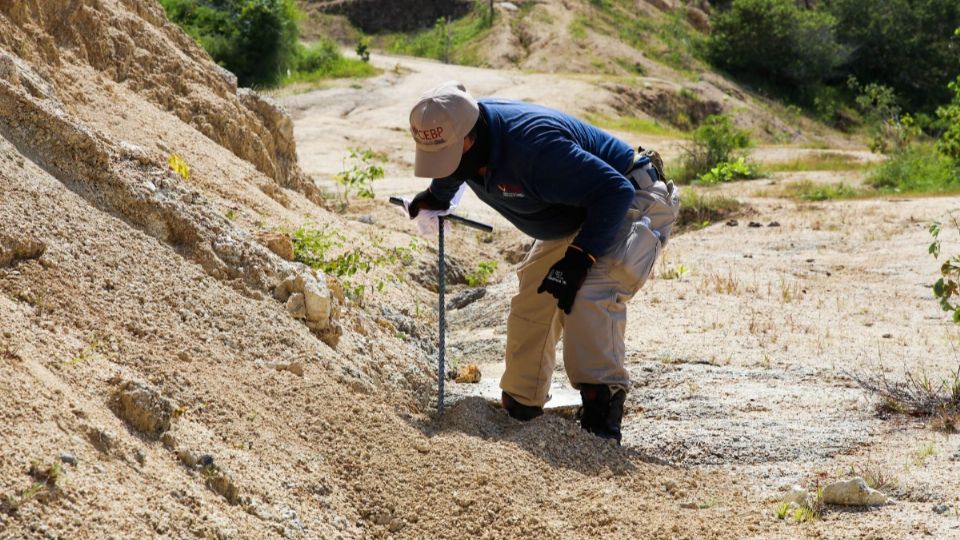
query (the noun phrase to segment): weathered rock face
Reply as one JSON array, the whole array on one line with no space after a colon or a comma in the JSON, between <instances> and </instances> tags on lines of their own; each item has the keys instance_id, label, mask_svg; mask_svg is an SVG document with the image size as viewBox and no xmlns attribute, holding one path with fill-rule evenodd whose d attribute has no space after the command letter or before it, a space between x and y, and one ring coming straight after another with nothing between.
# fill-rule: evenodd
<instances>
[{"instance_id":1,"label":"weathered rock face","mask_svg":"<svg viewBox=\"0 0 960 540\"><path fill-rule=\"evenodd\" d=\"M312 2L318 11L334 14L344 15L355 25L367 32L390 31L407 31L431 26L441 17L457 18L468 13L474 4L473 0L329 0L327 1Z\"/></svg>"},{"instance_id":2,"label":"weathered rock face","mask_svg":"<svg viewBox=\"0 0 960 540\"><path fill-rule=\"evenodd\" d=\"M178 28L167 22L158 3L145 0L80 0L66 4L57 0L0 1L0 134L23 154L97 209L118 217L165 244L215 278L241 288L256 298L271 294L286 277L295 274L296 268L281 258L293 258L289 252L278 257L224 217L200 189L170 171L164 158L97 128L76 111L91 99L81 92L113 92L106 76L147 100L191 126L259 169L253 182L298 189L308 197L319 196L315 186L304 179L297 162L290 118L274 103L247 89L238 91L232 78L221 70ZM330 296L323 276L304 287L306 323L317 334L334 328ZM0 266L42 255L44 247L17 238L0 241ZM103 109L103 114L124 114L120 107Z\"/></svg>"},{"instance_id":3,"label":"weathered rock face","mask_svg":"<svg viewBox=\"0 0 960 540\"><path fill-rule=\"evenodd\" d=\"M239 157L251 163L261 172L283 186L316 196L315 187L305 178L298 165L291 120L281 107L249 90L236 88L236 78L215 64L204 51L173 23L168 22L159 3L145 0L81 0L74 2L55 0L18 0L14 2L0 2L0 47L14 51L38 67L40 77L56 84L62 76L55 68L67 63L88 65L102 75L126 86L157 106L172 113ZM10 80L11 65L20 59L4 61L0 68L0 77L15 85L18 81ZM40 89L50 98L49 85Z\"/></svg>"}]
</instances>

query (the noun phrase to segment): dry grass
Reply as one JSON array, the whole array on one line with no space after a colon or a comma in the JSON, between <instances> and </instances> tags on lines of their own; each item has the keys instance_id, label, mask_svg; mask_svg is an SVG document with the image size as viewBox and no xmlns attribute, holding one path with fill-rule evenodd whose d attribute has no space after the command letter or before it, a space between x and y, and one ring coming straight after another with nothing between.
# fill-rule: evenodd
<instances>
[{"instance_id":1,"label":"dry grass","mask_svg":"<svg viewBox=\"0 0 960 540\"><path fill-rule=\"evenodd\" d=\"M848 374L857 384L879 398L878 411L883 414L902 414L929 419L931 427L944 431L955 432L960 428L960 367L956 372L949 377L934 382L925 372L915 373L907 373L902 380L890 380L884 375L864 375Z\"/></svg>"},{"instance_id":2,"label":"dry grass","mask_svg":"<svg viewBox=\"0 0 960 540\"><path fill-rule=\"evenodd\" d=\"M875 164L868 161L864 161L853 155L830 152L816 152L799 157L789 161L768 163L764 163L761 169L763 173L817 171L849 171L871 169Z\"/></svg>"},{"instance_id":3,"label":"dry grass","mask_svg":"<svg viewBox=\"0 0 960 540\"><path fill-rule=\"evenodd\" d=\"M741 290L741 282L733 274L731 270L725 275L715 273L705 276L698 285L698 292L705 293L711 292L719 294L738 295Z\"/></svg>"}]
</instances>

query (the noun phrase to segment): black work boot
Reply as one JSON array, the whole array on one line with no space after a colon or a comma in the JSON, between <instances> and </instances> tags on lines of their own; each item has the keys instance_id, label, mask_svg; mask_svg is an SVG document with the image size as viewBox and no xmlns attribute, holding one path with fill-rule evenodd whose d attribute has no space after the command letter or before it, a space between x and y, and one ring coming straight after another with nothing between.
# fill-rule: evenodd
<instances>
[{"instance_id":1,"label":"black work boot","mask_svg":"<svg viewBox=\"0 0 960 540\"><path fill-rule=\"evenodd\" d=\"M602 438L609 439L615 439L619 445L621 441L621 426L626 396L626 391L618 391L612 397L609 385L599 384L580 384L580 391L583 404L580 413L581 428Z\"/></svg>"},{"instance_id":2,"label":"black work boot","mask_svg":"<svg viewBox=\"0 0 960 540\"><path fill-rule=\"evenodd\" d=\"M524 405L520 403L506 392L502 392L501 402L503 407L512 418L523 421L528 421L543 414L543 408L540 407Z\"/></svg>"}]
</instances>

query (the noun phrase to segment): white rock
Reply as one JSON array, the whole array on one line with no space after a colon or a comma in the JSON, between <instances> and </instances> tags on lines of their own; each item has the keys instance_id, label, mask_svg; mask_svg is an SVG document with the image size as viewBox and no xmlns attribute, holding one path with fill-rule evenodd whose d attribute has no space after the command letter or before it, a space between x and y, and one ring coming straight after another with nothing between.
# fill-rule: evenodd
<instances>
[{"instance_id":1,"label":"white rock","mask_svg":"<svg viewBox=\"0 0 960 540\"><path fill-rule=\"evenodd\" d=\"M888 502L888 497L881 492L867 486L863 478L856 477L850 480L832 483L823 488L822 497L825 504L852 506L865 506L882 505Z\"/></svg>"},{"instance_id":2,"label":"white rock","mask_svg":"<svg viewBox=\"0 0 960 540\"><path fill-rule=\"evenodd\" d=\"M298 319L306 319L306 307L304 294L300 293L295 293L290 295L286 303L286 309L291 316Z\"/></svg>"},{"instance_id":3,"label":"white rock","mask_svg":"<svg viewBox=\"0 0 960 540\"><path fill-rule=\"evenodd\" d=\"M783 498L783 502L789 504L795 504L801 507L809 507L810 506L809 502L810 494L807 490L798 485L794 485L789 493Z\"/></svg>"},{"instance_id":4,"label":"white rock","mask_svg":"<svg viewBox=\"0 0 960 540\"><path fill-rule=\"evenodd\" d=\"M511 2L500 2L496 5L500 8L506 11L515 12L519 9L517 5Z\"/></svg>"},{"instance_id":5,"label":"white rock","mask_svg":"<svg viewBox=\"0 0 960 540\"><path fill-rule=\"evenodd\" d=\"M329 323L332 309L331 295L328 289L314 278L308 275L300 275L304 282L302 292L304 296L306 308L306 316L307 320L325 325Z\"/></svg>"}]
</instances>

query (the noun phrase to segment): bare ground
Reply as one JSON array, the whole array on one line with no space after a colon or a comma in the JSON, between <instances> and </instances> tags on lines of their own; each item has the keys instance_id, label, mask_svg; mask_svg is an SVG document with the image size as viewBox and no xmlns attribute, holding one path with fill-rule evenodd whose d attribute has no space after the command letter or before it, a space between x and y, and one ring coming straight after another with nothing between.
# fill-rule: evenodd
<instances>
[{"instance_id":1,"label":"bare ground","mask_svg":"<svg viewBox=\"0 0 960 540\"><path fill-rule=\"evenodd\" d=\"M713 189L748 203L756 212L732 227L721 222L674 239L657 269L661 277L681 266L688 270L680 279L654 279L632 303L627 335L628 359L636 385L629 398L624 444L639 455L689 470L725 473L726 492L742 494L765 519L756 537L960 537L960 521L953 514L932 512L935 504L955 504L960 438L932 431L914 421L882 421L874 412L875 402L855 385L848 374L866 372L896 375L921 370L944 377L957 367L956 330L946 323L928 289L939 264L927 255L927 223L957 208L957 198L888 198L816 204L759 196L794 180L859 184L864 171L800 171ZM583 81L568 83L558 76L494 72L407 60L400 64L413 72L391 81L390 95L399 99L378 105L368 91L327 90L286 100L295 113L301 158L308 173L330 173L331 161L311 153L315 149L334 150L313 136L335 110L350 145L368 146L392 156L387 179L377 184L378 194L410 194L422 188L424 182L409 178L411 152L403 130L404 104L434 82L456 77L477 93L534 99L526 93L530 79L551 90L536 94L536 101L574 112L583 109ZM501 270L482 298L450 313L449 358L459 365L477 361L485 378L479 385L453 385L449 395L495 397L502 363L506 314L516 281L503 257L453 249L451 256L474 266L486 257L497 260ZM851 513L833 510L813 524L786 526L770 517L775 502L796 482L810 487L854 472L896 478L886 490L898 500L891 506ZM776 164L835 152L865 163L878 158L863 149L826 149L768 145L754 151L756 161ZM468 195L461 211L499 225L494 241L497 246L520 246L528 241ZM683 510L678 519L698 519L703 510L725 502L691 488L676 499L699 510ZM623 133L624 138L677 155L681 142ZM554 380L555 394L564 405L571 396L560 366ZM932 442L935 448L931 458L916 459ZM604 100L595 87L587 90L593 103ZM350 100L358 108L345 111L336 104ZM388 127L362 135L369 124ZM459 231L458 239L475 233Z\"/></svg>"}]
</instances>

